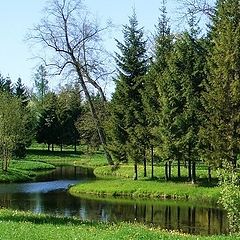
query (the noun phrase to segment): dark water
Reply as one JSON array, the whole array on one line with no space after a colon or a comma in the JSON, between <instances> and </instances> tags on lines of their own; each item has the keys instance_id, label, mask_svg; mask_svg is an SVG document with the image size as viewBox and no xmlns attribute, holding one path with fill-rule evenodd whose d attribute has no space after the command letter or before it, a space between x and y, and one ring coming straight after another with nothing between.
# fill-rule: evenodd
<instances>
[{"instance_id":1,"label":"dark water","mask_svg":"<svg viewBox=\"0 0 240 240\"><path fill-rule=\"evenodd\" d=\"M189 233L206 235L227 233L227 221L225 212L215 207L207 206L200 206L189 204L186 202L160 201L142 201L130 199L112 199L112 200L77 198L70 195L66 190L71 185L77 183L86 181L92 174L91 170L75 167L59 167L53 172L47 175L46 180L34 183L6 184L0 184L0 205L7 208L31 211L35 213L45 213L57 215L72 216L76 216L84 220L97 220L105 222L116 222L121 221L134 222L138 222L155 225L165 229L178 230Z\"/></svg>"}]
</instances>

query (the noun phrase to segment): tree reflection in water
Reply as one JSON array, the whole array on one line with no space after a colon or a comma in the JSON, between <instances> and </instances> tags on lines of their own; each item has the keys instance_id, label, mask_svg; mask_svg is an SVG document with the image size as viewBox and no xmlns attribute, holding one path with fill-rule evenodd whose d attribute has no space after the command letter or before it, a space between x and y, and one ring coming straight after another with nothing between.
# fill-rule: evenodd
<instances>
[{"instance_id":1,"label":"tree reflection in water","mask_svg":"<svg viewBox=\"0 0 240 240\"><path fill-rule=\"evenodd\" d=\"M185 202L161 201L142 201L134 199L114 199L110 200L98 199L95 200L91 199L77 198L70 195L66 190L69 184L73 184L75 180L63 180L66 179L80 179L84 181L92 174L91 171L83 170L76 167L71 169L66 168L58 168L55 173L48 175L47 180L61 179L56 181L21 184L2 184L0 187L0 206L7 208L16 209L38 213L45 213L57 215L72 216L76 216L84 220L94 220L108 222L117 222L121 221L134 222L140 222L145 224L152 225L165 229L173 230L177 230L188 233L209 235L216 234L223 234L228 232L227 220L226 213L221 209L213 207L205 207L189 204Z\"/></svg>"}]
</instances>

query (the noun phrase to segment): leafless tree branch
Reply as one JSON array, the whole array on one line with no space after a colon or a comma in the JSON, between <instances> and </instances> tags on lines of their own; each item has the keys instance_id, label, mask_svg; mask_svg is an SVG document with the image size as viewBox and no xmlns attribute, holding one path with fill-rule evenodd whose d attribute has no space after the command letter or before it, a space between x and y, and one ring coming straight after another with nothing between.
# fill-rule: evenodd
<instances>
[{"instance_id":1,"label":"leafless tree branch","mask_svg":"<svg viewBox=\"0 0 240 240\"><path fill-rule=\"evenodd\" d=\"M102 51L101 42L101 35L108 27L104 27L100 28L96 22L89 18L89 17L82 5L80 0L53 0L46 10L46 15L39 25L35 27L29 36L29 40L40 44L48 49L47 55L47 59L45 59L45 65L55 69L55 74L62 74L65 69L71 74L74 73L80 84L89 103L90 109L98 130L99 136L105 150L106 140L104 132L102 128L87 86L87 82L97 89L101 96L103 101L107 101L103 90L98 81L102 77L107 75L108 71L104 65L104 51ZM105 152L110 164L112 162L110 155L105 151ZM113 71L109 71L110 74Z\"/></svg>"}]
</instances>

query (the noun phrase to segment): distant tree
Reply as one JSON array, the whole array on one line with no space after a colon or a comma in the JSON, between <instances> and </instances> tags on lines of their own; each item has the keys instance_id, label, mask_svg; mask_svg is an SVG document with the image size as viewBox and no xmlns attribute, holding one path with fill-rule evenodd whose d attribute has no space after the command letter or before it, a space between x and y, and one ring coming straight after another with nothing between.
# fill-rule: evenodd
<instances>
[{"instance_id":1,"label":"distant tree","mask_svg":"<svg viewBox=\"0 0 240 240\"><path fill-rule=\"evenodd\" d=\"M129 26L127 25L123 26L124 43L122 43L117 40L117 46L120 50L120 54L116 53L116 64L117 62L119 72L116 81L116 89L111 102L112 124L112 137L113 141L112 144L116 143L119 148L113 151L119 151L124 155L126 154L128 158L134 162L134 170L135 174L134 179L138 179L137 169L137 165L141 159L144 159L144 152L146 148L146 145L144 137L144 129L146 121L143 111L143 107L141 95L141 91L144 87L143 78L147 70L146 42L143 37L143 29L138 27L138 23L135 11L129 19Z\"/></svg>"},{"instance_id":2,"label":"distant tree","mask_svg":"<svg viewBox=\"0 0 240 240\"><path fill-rule=\"evenodd\" d=\"M214 16L215 10L214 1L210 0L178 0L182 7L182 8L187 9L187 12L183 14L183 16L188 18L190 14L191 15L194 14L195 16L204 14L206 16L210 18Z\"/></svg>"},{"instance_id":3,"label":"distant tree","mask_svg":"<svg viewBox=\"0 0 240 240\"><path fill-rule=\"evenodd\" d=\"M44 97L47 93L49 90L47 77L47 73L46 68L42 65L40 65L37 69L37 70L34 76L34 80L36 92L37 99L41 102L43 101Z\"/></svg>"},{"instance_id":4,"label":"distant tree","mask_svg":"<svg viewBox=\"0 0 240 240\"><path fill-rule=\"evenodd\" d=\"M62 144L69 145L73 145L75 146L75 150L76 152L77 143L79 139L79 135L76 127L76 123L82 112L82 101L80 97L79 98L80 92L79 86L66 85L63 89L62 87L60 91L58 94L58 98L57 113L60 125L60 145L62 150Z\"/></svg>"},{"instance_id":5,"label":"distant tree","mask_svg":"<svg viewBox=\"0 0 240 240\"><path fill-rule=\"evenodd\" d=\"M5 104L0 104L0 154L2 161L2 170L7 171L14 150L17 144L25 144L26 129L25 127L27 116L22 107L20 100L7 92L0 92L0 101Z\"/></svg>"},{"instance_id":6,"label":"distant tree","mask_svg":"<svg viewBox=\"0 0 240 240\"><path fill-rule=\"evenodd\" d=\"M50 146L52 146L52 152L54 149L54 144L59 144L60 132L60 123L57 114L57 97L55 93L51 92L50 92L44 97L43 101L43 105L38 122L38 124L36 130L36 139L38 143L44 143L48 145L48 150L50 150Z\"/></svg>"},{"instance_id":7,"label":"distant tree","mask_svg":"<svg viewBox=\"0 0 240 240\"><path fill-rule=\"evenodd\" d=\"M0 73L0 91L2 91L7 92L12 94L13 93L13 89L12 82L10 78L11 77L3 77Z\"/></svg>"},{"instance_id":8,"label":"distant tree","mask_svg":"<svg viewBox=\"0 0 240 240\"><path fill-rule=\"evenodd\" d=\"M29 99L29 97L26 87L23 85L22 80L21 78L18 78L17 83L16 82L14 89L15 87L14 93L17 97L21 99L23 105L26 106L27 106Z\"/></svg>"},{"instance_id":9,"label":"distant tree","mask_svg":"<svg viewBox=\"0 0 240 240\"><path fill-rule=\"evenodd\" d=\"M99 139L97 129L93 121L92 120L91 113L88 105L85 101L82 106L82 111L80 116L79 117L77 123L76 121L76 126L80 137L81 143L87 145L88 149L88 151L99 149L101 145L101 143ZM104 123L106 119L107 115L106 114L106 104L103 103L99 94L96 95L92 94L91 97L95 107L97 115L102 119L103 129L104 127Z\"/></svg>"}]
</instances>

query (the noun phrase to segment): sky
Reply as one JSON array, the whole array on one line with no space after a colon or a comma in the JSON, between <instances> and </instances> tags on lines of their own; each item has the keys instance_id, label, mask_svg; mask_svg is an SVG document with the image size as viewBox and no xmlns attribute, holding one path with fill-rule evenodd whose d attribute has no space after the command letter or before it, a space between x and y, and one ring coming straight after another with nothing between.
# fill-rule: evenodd
<instances>
[{"instance_id":1,"label":"sky","mask_svg":"<svg viewBox=\"0 0 240 240\"><path fill-rule=\"evenodd\" d=\"M9 76L15 83L20 76L24 84L31 88L33 87L33 76L36 71L36 67L40 65L39 61L33 58L32 50L26 40L26 36L30 29L40 22L43 15L43 9L46 3L46 0L9 0L5 1L1 1L0 10L1 10L0 19L0 72L4 77ZM154 28L160 13L159 9L161 5L162 0L84 0L84 4L87 6L88 10L94 14L103 23L111 19L112 23L118 27L114 29L114 33L109 34L110 41L107 47L109 51L115 51L116 46L115 45L114 38L121 39L122 25L128 24L129 16L131 16L133 12L133 8L135 9L139 23L139 26L144 27L146 34L154 32ZM167 6L169 15L173 24L176 20L177 16L177 1L172 0L168 0ZM57 84L55 81L50 81L50 85L53 89ZM176 23L174 27L178 27Z\"/></svg>"}]
</instances>

